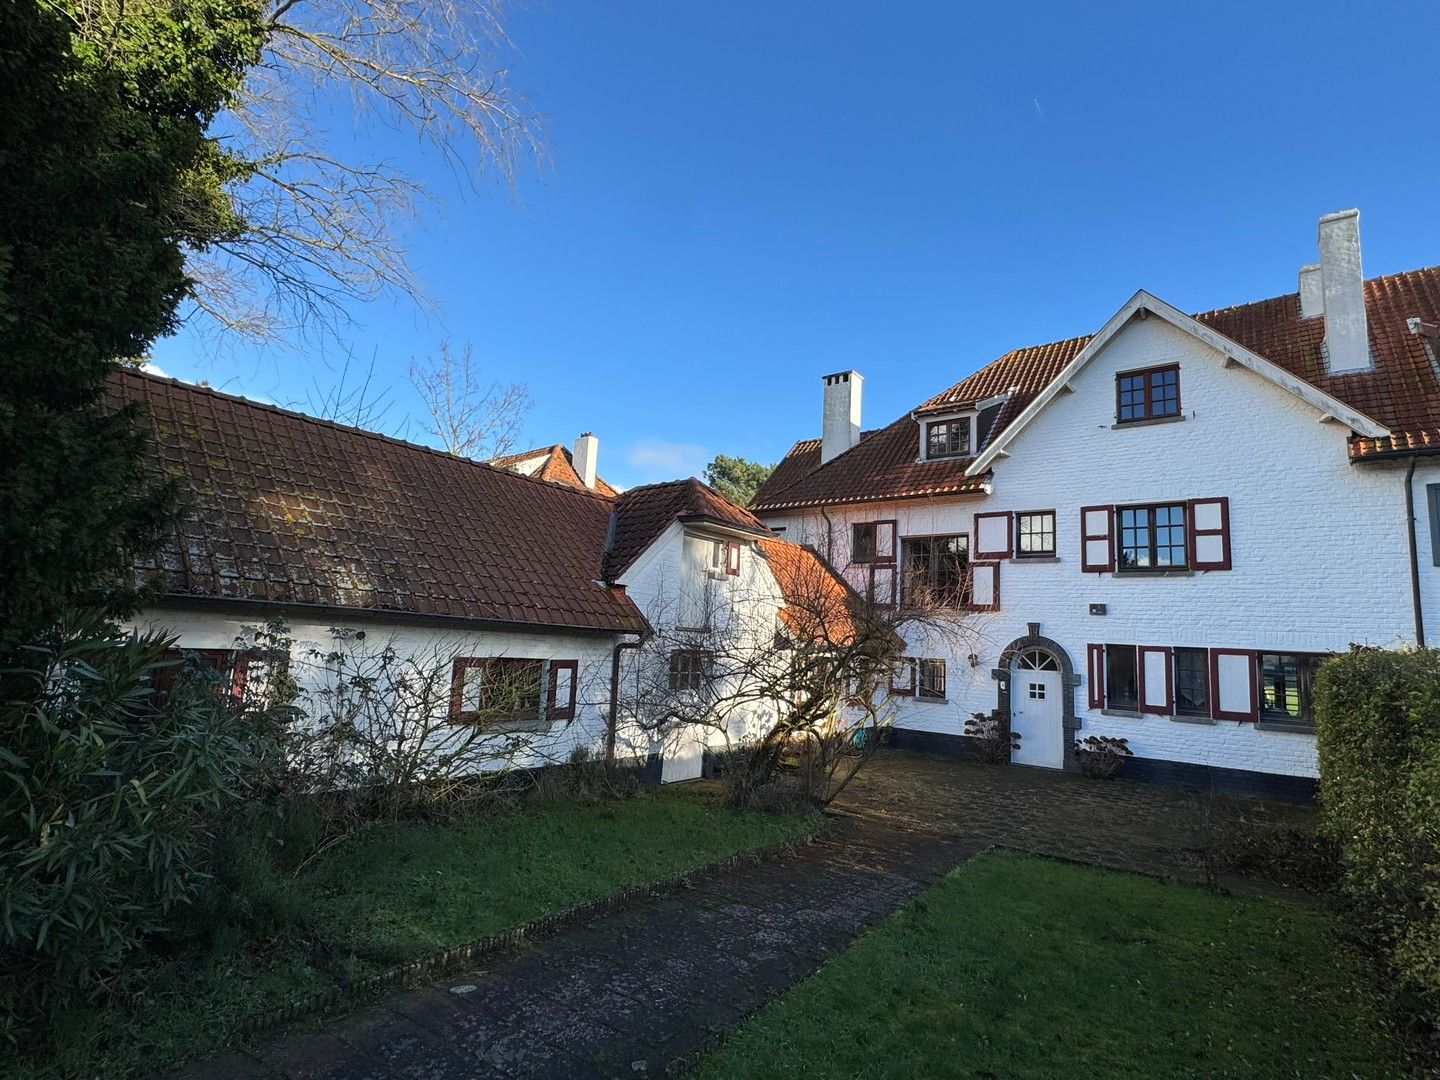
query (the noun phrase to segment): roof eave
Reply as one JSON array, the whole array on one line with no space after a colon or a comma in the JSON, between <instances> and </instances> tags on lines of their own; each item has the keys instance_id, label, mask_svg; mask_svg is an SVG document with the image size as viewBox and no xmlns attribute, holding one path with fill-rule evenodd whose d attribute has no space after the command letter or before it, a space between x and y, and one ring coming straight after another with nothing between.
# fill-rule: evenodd
<instances>
[{"instance_id":1,"label":"roof eave","mask_svg":"<svg viewBox=\"0 0 1440 1080\"><path fill-rule=\"evenodd\" d=\"M1358 434L1374 438L1388 437L1391 433L1388 428L1323 391L1142 289L1137 291L1106 323L1087 344L990 444L975 460L967 471L968 476L978 476L989 470L997 458L1005 455L1005 447L1061 393L1088 363L1142 310L1152 313L1222 353L1227 365L1238 364L1297 396L1321 412L1321 420L1341 422Z\"/></svg>"}]
</instances>

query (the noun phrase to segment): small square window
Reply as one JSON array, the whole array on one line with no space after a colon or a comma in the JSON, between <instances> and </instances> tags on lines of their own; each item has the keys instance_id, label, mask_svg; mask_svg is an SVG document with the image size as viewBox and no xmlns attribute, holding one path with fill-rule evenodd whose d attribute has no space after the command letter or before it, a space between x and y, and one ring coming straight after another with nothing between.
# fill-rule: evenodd
<instances>
[{"instance_id":1,"label":"small square window","mask_svg":"<svg viewBox=\"0 0 1440 1080\"><path fill-rule=\"evenodd\" d=\"M1121 373L1116 376L1116 420L1121 424L1180 416L1179 371L1177 364L1160 367Z\"/></svg>"},{"instance_id":2,"label":"small square window","mask_svg":"<svg viewBox=\"0 0 1440 1080\"><path fill-rule=\"evenodd\" d=\"M1017 553L1017 558L1053 556L1056 551L1056 519L1054 511L1039 511L1017 513Z\"/></svg>"},{"instance_id":3,"label":"small square window","mask_svg":"<svg viewBox=\"0 0 1440 1080\"><path fill-rule=\"evenodd\" d=\"M1037 700L1044 700L1046 697L1046 688L1045 684L1031 682L1028 687L1028 695L1030 699Z\"/></svg>"},{"instance_id":4,"label":"small square window","mask_svg":"<svg viewBox=\"0 0 1440 1080\"><path fill-rule=\"evenodd\" d=\"M1186 508L1183 503L1152 506L1122 507L1118 510L1119 535L1118 571L1184 569L1187 565Z\"/></svg>"},{"instance_id":5,"label":"small square window","mask_svg":"<svg viewBox=\"0 0 1440 1080\"><path fill-rule=\"evenodd\" d=\"M926 459L967 456L971 451L971 418L963 418L931 422L926 425Z\"/></svg>"},{"instance_id":6,"label":"small square window","mask_svg":"<svg viewBox=\"0 0 1440 1080\"><path fill-rule=\"evenodd\" d=\"M709 682L711 675L711 657L707 652L697 649L681 649L671 653L669 659L669 688L673 691L697 691L703 689Z\"/></svg>"},{"instance_id":7,"label":"small square window","mask_svg":"<svg viewBox=\"0 0 1440 1080\"><path fill-rule=\"evenodd\" d=\"M918 696L923 699L942 700L946 699L946 668L945 661L941 659L921 659L918 663Z\"/></svg>"}]
</instances>

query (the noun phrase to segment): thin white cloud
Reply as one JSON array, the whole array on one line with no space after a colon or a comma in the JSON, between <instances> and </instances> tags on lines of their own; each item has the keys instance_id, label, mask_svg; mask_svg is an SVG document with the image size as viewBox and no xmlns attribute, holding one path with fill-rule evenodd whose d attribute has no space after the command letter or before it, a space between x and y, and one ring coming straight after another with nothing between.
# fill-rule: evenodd
<instances>
[{"instance_id":1,"label":"thin white cloud","mask_svg":"<svg viewBox=\"0 0 1440 1080\"><path fill-rule=\"evenodd\" d=\"M148 374L165 378L173 377L166 371L154 363L147 360L141 365L141 370Z\"/></svg>"},{"instance_id":2,"label":"thin white cloud","mask_svg":"<svg viewBox=\"0 0 1440 1080\"><path fill-rule=\"evenodd\" d=\"M662 439L647 438L633 441L623 452L624 461L647 482L699 476L710 459L704 447L694 444L670 442Z\"/></svg>"}]
</instances>

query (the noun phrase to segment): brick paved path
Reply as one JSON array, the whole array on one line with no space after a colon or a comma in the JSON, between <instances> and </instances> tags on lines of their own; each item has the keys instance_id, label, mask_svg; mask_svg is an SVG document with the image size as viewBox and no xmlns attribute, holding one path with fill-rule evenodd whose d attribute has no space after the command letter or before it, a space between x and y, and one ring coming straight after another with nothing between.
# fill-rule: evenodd
<instances>
[{"instance_id":1,"label":"brick paved path","mask_svg":"<svg viewBox=\"0 0 1440 1080\"><path fill-rule=\"evenodd\" d=\"M1202 849L1242 817L1249 828L1299 823L1313 819L1314 809L1218 796L1202 796L1161 785L1122 780L1102 781L1055 770L961 762L937 756L886 750L870 761L837 801L837 809L860 816L874 825L909 831L930 831L983 845L995 843L1096 864L1197 880L1204 878Z\"/></svg>"},{"instance_id":2,"label":"brick paved path","mask_svg":"<svg viewBox=\"0 0 1440 1080\"><path fill-rule=\"evenodd\" d=\"M189 1080L279 1079L373 1080L526 1077L637 1077L660 1075L702 1049L713 1029L731 1026L814 971L822 961L979 849L961 838L903 832L855 818L792 855L768 861L613 915L420 989L402 992L320 1031L276 1041L191 1066L179 1074Z\"/></svg>"}]
</instances>

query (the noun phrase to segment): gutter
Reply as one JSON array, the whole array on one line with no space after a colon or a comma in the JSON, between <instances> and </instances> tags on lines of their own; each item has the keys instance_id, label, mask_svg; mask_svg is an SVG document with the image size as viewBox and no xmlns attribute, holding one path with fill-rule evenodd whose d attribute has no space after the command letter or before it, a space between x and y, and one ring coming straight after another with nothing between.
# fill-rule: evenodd
<instances>
[{"instance_id":1,"label":"gutter","mask_svg":"<svg viewBox=\"0 0 1440 1080\"><path fill-rule=\"evenodd\" d=\"M612 663L609 710L607 724L604 759L608 766L614 763L618 723L621 654L622 650L639 648L647 639L649 633L640 633L634 641L616 643L612 651Z\"/></svg>"},{"instance_id":2,"label":"gutter","mask_svg":"<svg viewBox=\"0 0 1440 1080\"><path fill-rule=\"evenodd\" d=\"M1413 479L1418 459L1413 456L1405 475L1405 499L1408 540L1408 549L1412 605L1414 621L1414 634L1417 647L1426 647L1419 569L1413 487Z\"/></svg>"}]
</instances>

